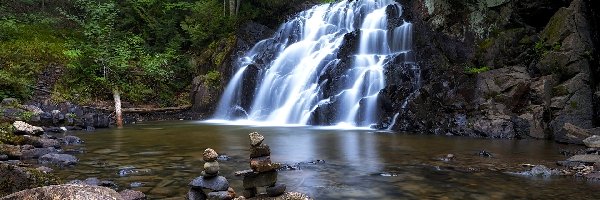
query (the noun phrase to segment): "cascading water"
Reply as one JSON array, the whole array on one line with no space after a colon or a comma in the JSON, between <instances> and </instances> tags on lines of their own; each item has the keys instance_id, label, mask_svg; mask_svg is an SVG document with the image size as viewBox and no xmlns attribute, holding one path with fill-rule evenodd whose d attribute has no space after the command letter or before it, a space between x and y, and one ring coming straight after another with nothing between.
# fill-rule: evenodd
<instances>
[{"instance_id":1,"label":"cascading water","mask_svg":"<svg viewBox=\"0 0 600 200\"><path fill-rule=\"evenodd\" d=\"M215 115L215 119L261 121L276 125L293 124L368 126L378 122L378 98L380 91L386 87L386 72L391 68L398 68L408 66L414 71L416 69L412 57L412 24L401 19L402 13L401 5L393 0L354 0L316 6L299 14L295 17L282 25L273 37L259 42L239 60L236 72L229 83L223 95Z\"/></svg>"}]
</instances>

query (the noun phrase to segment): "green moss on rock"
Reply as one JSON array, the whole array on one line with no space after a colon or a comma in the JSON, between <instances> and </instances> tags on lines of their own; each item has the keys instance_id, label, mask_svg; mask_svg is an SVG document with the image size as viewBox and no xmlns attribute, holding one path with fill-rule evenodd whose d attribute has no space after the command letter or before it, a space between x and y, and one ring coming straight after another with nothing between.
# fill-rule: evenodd
<instances>
[{"instance_id":1,"label":"green moss on rock","mask_svg":"<svg viewBox=\"0 0 600 200\"><path fill-rule=\"evenodd\" d=\"M61 184L62 182L60 179L53 175L42 172L36 169L31 168L27 168L6 164L0 164L0 196L5 196L9 194L23 190L51 185Z\"/></svg>"}]
</instances>

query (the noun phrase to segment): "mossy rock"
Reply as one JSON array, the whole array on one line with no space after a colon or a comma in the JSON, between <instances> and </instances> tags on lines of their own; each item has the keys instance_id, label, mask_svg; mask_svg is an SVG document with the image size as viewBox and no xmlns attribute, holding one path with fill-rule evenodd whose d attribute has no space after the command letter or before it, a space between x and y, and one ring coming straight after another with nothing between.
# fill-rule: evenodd
<instances>
[{"instance_id":1,"label":"mossy rock","mask_svg":"<svg viewBox=\"0 0 600 200\"><path fill-rule=\"evenodd\" d=\"M8 164L0 164L0 196L5 196L18 191L39 187L51 185L61 184L61 180L55 176L50 174L47 174L36 169L30 168L26 168Z\"/></svg>"}]
</instances>

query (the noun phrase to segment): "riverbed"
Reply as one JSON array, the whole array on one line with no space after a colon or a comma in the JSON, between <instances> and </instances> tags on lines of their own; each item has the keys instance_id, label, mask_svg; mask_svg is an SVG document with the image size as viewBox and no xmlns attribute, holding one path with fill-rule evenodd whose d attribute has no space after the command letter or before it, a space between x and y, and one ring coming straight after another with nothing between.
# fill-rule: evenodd
<instances>
[{"instance_id":1,"label":"riverbed","mask_svg":"<svg viewBox=\"0 0 600 200\"><path fill-rule=\"evenodd\" d=\"M55 173L67 181L92 177L114 181L120 189L132 189L142 191L151 199L183 199L188 189L187 184L201 173L203 164L202 153L206 148L212 148L224 156L220 157L221 175L226 177L234 189L241 194L243 178L234 176L235 171L248 169L249 144L248 133L256 131L265 136L265 143L271 146L272 161L287 164L287 169L279 171L278 182L286 184L289 191L303 192L316 199L568 199L600 199L600 194L595 192L600 189L600 183L568 176L535 177L515 175L507 172L516 172L529 169L522 164L544 165L555 168L555 162L567 158L559 152L573 147L540 140L500 140L442 136L430 136L365 130L333 129L314 127L276 127L220 124L192 121L176 121L172 122L152 122L129 125L122 129L103 129L92 132L79 132L74 134L84 140L85 144L64 149L79 158L80 162L74 167L59 170ZM479 155L481 151L489 152L491 157ZM447 159L447 154L452 154L454 159Z\"/></svg>"}]
</instances>

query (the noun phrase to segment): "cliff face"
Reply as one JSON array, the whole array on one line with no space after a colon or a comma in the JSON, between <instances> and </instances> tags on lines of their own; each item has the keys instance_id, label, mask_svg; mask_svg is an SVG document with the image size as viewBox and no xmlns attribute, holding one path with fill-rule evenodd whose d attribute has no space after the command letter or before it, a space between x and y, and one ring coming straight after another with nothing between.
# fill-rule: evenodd
<instances>
[{"instance_id":1,"label":"cliff face","mask_svg":"<svg viewBox=\"0 0 600 200\"><path fill-rule=\"evenodd\" d=\"M400 122L394 125L393 129L439 134L476 136L500 138L552 138L562 142L578 143L588 134L593 134L593 128L598 125L598 109L600 93L598 87L599 72L597 53L598 42L597 27L598 13L591 8L598 2L582 0L567 1L561 0L548 1L532 0L521 1L501 0L456 1L442 0L419 0L402 2L415 25L415 42L418 62L422 70L422 85L419 95L409 103L408 110L402 114ZM396 109L402 100L390 99ZM581 128L574 131L571 125Z\"/></svg>"}]
</instances>

